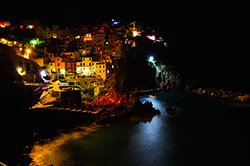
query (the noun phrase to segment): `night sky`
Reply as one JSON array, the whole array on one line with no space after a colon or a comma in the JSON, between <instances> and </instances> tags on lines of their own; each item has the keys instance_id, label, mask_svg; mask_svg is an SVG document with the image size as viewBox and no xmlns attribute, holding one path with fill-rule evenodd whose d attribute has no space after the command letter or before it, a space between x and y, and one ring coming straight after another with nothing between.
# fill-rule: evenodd
<instances>
[{"instance_id":1,"label":"night sky","mask_svg":"<svg viewBox=\"0 0 250 166\"><path fill-rule=\"evenodd\" d=\"M24 2L19 2L20 4L13 6L6 4L7 8L1 8L0 15L0 19L9 19L15 21L19 21L27 19L39 19L44 25L59 24L66 26L76 26L82 24L88 24L105 22L109 21L113 18L118 18L124 21L142 21L144 24L152 26L163 34L169 45L169 53L174 59L174 63L184 71L187 77L198 79L203 81L221 86L240 86L249 87L250 81L247 81L246 76L248 73L248 65L245 57L238 53L233 44L226 39L230 39L221 27L221 21L228 17L223 17L221 20L219 16L209 18L214 20L205 19L206 30L201 34L200 27L201 20L200 13L200 7L190 2L183 4L171 1L157 2L159 1L145 1L143 2L127 1L108 2L104 1L97 2L73 1L62 2L58 4L47 1L36 1L32 3L25 4ZM206 42L205 49L201 50L201 39ZM230 35L238 35L232 31ZM228 55L233 52L234 56ZM234 21L232 16L230 21ZM226 42L230 45L225 45ZM213 22L215 19L217 22ZM231 28L229 26L225 28Z\"/></svg>"},{"instance_id":2,"label":"night sky","mask_svg":"<svg viewBox=\"0 0 250 166\"><path fill-rule=\"evenodd\" d=\"M5 7L1 7L0 14L0 18L7 18L18 20L33 18L37 18L42 19L44 23L58 23L73 24L99 22L110 20L112 18L120 18L126 20L136 20L147 21L153 23L164 23L167 21L171 21L176 18L179 19L178 17L188 15L194 12L198 11L196 6L189 2L188 5L184 4L180 5L174 2L163 1L132 1L132 0L112 2L106 1L79 1L73 0L64 2L60 1L57 3L54 1L43 0L45 1L36 1L32 2L17 1L13 6L12 2L6 2Z\"/></svg>"}]
</instances>

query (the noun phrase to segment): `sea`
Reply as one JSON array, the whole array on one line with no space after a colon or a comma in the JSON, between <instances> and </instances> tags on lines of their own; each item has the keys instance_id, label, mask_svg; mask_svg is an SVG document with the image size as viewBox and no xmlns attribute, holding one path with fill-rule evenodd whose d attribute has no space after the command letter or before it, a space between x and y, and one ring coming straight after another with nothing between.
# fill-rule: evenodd
<instances>
[{"instance_id":1,"label":"sea","mask_svg":"<svg viewBox=\"0 0 250 166\"><path fill-rule=\"evenodd\" d=\"M191 166L196 165L202 166L207 165L212 166L219 165L223 166L228 165L250 165L250 138L249 134L250 128L250 104L239 103L232 101L227 101L207 96L201 96L191 92L175 91L177 92L158 92L154 94L141 96L138 98L143 102L150 101L156 109L160 110L161 114L154 116L148 120L129 119L110 124L109 125L85 127L81 130L62 134L54 139L42 144L35 144L32 148L30 155L32 160L30 165L76 166L155 166ZM176 108L174 114L169 115L166 109L170 107Z\"/></svg>"}]
</instances>

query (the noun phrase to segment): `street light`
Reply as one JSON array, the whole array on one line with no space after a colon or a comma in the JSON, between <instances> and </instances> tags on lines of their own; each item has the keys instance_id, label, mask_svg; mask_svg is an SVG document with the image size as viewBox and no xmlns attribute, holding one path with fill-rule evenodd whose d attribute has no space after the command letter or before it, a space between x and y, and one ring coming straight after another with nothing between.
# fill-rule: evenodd
<instances>
[{"instance_id":1,"label":"street light","mask_svg":"<svg viewBox=\"0 0 250 166\"><path fill-rule=\"evenodd\" d=\"M153 55L152 57L151 55L148 59L148 61L154 64L155 62Z\"/></svg>"}]
</instances>

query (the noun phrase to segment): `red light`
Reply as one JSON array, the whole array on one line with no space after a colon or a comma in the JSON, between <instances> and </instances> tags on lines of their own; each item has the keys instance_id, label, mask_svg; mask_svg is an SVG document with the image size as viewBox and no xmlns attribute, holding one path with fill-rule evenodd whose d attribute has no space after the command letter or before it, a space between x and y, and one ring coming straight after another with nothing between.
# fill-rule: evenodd
<instances>
[{"instance_id":1,"label":"red light","mask_svg":"<svg viewBox=\"0 0 250 166\"><path fill-rule=\"evenodd\" d=\"M105 30L101 29L100 28L99 33L104 33L104 31Z\"/></svg>"}]
</instances>

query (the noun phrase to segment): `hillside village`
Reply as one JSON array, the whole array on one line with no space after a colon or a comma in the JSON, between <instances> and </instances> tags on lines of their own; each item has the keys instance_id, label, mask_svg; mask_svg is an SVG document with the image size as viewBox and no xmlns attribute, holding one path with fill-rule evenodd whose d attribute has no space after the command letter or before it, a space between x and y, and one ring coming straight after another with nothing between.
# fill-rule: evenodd
<instances>
[{"instance_id":1,"label":"hillside village","mask_svg":"<svg viewBox=\"0 0 250 166\"><path fill-rule=\"evenodd\" d=\"M16 53L21 58L15 58L15 65L19 74L21 75L25 83L36 83L40 74L43 81L43 97L49 94L53 99L49 98L42 100L44 104L57 100L62 100L61 93L67 93L70 91L76 91L76 93L70 92L70 99L59 101L63 105L78 105L86 101L92 100L96 96L115 88L115 70L119 67L117 61L125 56L124 48L132 48L136 47L136 37L142 37L153 42L160 42L166 45L161 37L157 35L153 29L135 21L127 23L123 23L119 20L112 19L110 22L97 25L82 25L77 28L69 28L56 25L48 27L40 24L38 20L27 20L15 25L11 25L10 21L0 21L1 29L1 43L9 46L14 49ZM77 98L72 96L79 96L79 91L81 95L81 100L75 99ZM30 65L30 62L35 63Z\"/></svg>"}]
</instances>

